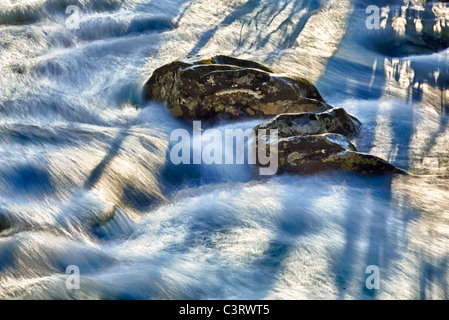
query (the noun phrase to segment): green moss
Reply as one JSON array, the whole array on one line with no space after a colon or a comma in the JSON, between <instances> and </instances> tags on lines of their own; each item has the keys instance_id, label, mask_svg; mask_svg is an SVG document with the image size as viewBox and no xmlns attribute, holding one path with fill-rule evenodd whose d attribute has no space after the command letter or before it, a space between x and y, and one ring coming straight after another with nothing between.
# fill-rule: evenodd
<instances>
[{"instance_id":1,"label":"green moss","mask_svg":"<svg viewBox=\"0 0 449 320\"><path fill-rule=\"evenodd\" d=\"M246 114L248 114L252 116L256 115L255 114L255 112L251 109L250 108L246 108L245 110Z\"/></svg>"},{"instance_id":2,"label":"green moss","mask_svg":"<svg viewBox=\"0 0 449 320\"><path fill-rule=\"evenodd\" d=\"M345 158L341 165L342 169L360 172L367 173L380 172L385 169L381 160L375 157L371 156L366 156L353 152L349 152L351 153L347 153Z\"/></svg>"},{"instance_id":3,"label":"green moss","mask_svg":"<svg viewBox=\"0 0 449 320\"><path fill-rule=\"evenodd\" d=\"M351 152L349 152L345 154L345 157L343 163L342 161L341 167L342 169L354 171L356 167L356 164L360 164L361 160L363 160L359 154Z\"/></svg>"},{"instance_id":4,"label":"green moss","mask_svg":"<svg viewBox=\"0 0 449 320\"><path fill-rule=\"evenodd\" d=\"M177 104L173 106L170 110L174 116L179 117L183 116L183 113L179 105L180 104Z\"/></svg>"},{"instance_id":5,"label":"green moss","mask_svg":"<svg viewBox=\"0 0 449 320\"><path fill-rule=\"evenodd\" d=\"M199 61L199 63L203 64L207 64L211 65L209 64L214 64L214 60L212 59L203 59Z\"/></svg>"},{"instance_id":6,"label":"green moss","mask_svg":"<svg viewBox=\"0 0 449 320\"><path fill-rule=\"evenodd\" d=\"M218 103L214 103L214 110L218 112L222 111L224 110L226 106L221 103L217 102Z\"/></svg>"},{"instance_id":7,"label":"green moss","mask_svg":"<svg viewBox=\"0 0 449 320\"><path fill-rule=\"evenodd\" d=\"M279 165L283 167L284 165L285 167L285 158L284 157L280 157L279 160Z\"/></svg>"},{"instance_id":8,"label":"green moss","mask_svg":"<svg viewBox=\"0 0 449 320\"><path fill-rule=\"evenodd\" d=\"M300 78L300 82L305 85L311 85L311 84L308 80L304 78Z\"/></svg>"}]
</instances>

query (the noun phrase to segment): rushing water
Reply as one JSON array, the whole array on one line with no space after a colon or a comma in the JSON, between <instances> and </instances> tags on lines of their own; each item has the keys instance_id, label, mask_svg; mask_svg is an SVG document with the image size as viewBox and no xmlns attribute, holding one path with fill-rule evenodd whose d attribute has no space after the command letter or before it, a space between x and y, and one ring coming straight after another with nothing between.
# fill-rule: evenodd
<instances>
[{"instance_id":1,"label":"rushing water","mask_svg":"<svg viewBox=\"0 0 449 320\"><path fill-rule=\"evenodd\" d=\"M449 199L449 6L430 1L326 0L2 0L0 6L0 226L0 298L119 299L267 299L448 299ZM175 119L159 104L141 102L141 88L154 69L172 60L195 54L205 55L226 54L259 61L279 72L298 73L315 83L328 103L343 107L363 122L362 131L353 141L360 151L375 154L410 172L410 176L372 176L338 172L305 176L285 175L255 179L247 166L172 165L169 160L169 134L176 128L191 128L191 124ZM66 289L67 266L79 266L81 277L79 291ZM380 29L367 29L367 6L376 4L381 10ZM372 265L380 267L380 289L366 288L366 267ZM66 8L74 4L80 11L79 29L68 29ZM214 124L215 128L251 128L253 121Z\"/></svg>"}]
</instances>

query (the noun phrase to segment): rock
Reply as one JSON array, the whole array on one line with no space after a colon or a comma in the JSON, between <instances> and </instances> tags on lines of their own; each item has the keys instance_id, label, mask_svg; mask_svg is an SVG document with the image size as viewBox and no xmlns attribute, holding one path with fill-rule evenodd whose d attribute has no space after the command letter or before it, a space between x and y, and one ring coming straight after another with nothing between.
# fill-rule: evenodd
<instances>
[{"instance_id":1,"label":"rock","mask_svg":"<svg viewBox=\"0 0 449 320\"><path fill-rule=\"evenodd\" d=\"M271 117L282 113L326 111L332 108L325 102L315 87L307 80L297 76L285 74L275 74L268 68L258 63L225 56L217 56L210 59L189 58L184 60L178 60L156 69L145 85L143 97L145 101L156 100L165 103L174 115L181 118L198 119L213 119L219 117L230 119L242 117L254 117L258 118Z\"/></svg>"},{"instance_id":2,"label":"rock","mask_svg":"<svg viewBox=\"0 0 449 320\"><path fill-rule=\"evenodd\" d=\"M351 116L342 108L336 108L324 112L314 113L297 113L281 114L270 120L257 126L255 129L277 129L279 137L289 137L299 135L311 135L325 133L336 133L348 136L352 135L358 132L358 127L360 126L360 122L355 118Z\"/></svg>"},{"instance_id":3,"label":"rock","mask_svg":"<svg viewBox=\"0 0 449 320\"><path fill-rule=\"evenodd\" d=\"M5 230L10 228L11 226L11 222L7 215L5 213L1 212L0 213L0 233Z\"/></svg>"},{"instance_id":4,"label":"rock","mask_svg":"<svg viewBox=\"0 0 449 320\"><path fill-rule=\"evenodd\" d=\"M315 173L321 171L340 169L363 173L403 173L403 172L379 157L357 152L356 148L351 144L347 138L339 134L328 134L306 135L301 135L273 140L268 140L267 150L273 150L270 146L274 143L278 142L278 154L279 168L278 173L288 172L299 173Z\"/></svg>"}]
</instances>

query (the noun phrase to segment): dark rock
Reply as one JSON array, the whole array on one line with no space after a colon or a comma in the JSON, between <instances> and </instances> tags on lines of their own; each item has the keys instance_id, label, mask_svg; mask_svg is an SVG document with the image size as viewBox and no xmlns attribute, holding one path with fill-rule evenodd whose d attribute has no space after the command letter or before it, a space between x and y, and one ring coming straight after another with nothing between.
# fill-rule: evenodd
<instances>
[{"instance_id":1,"label":"dark rock","mask_svg":"<svg viewBox=\"0 0 449 320\"><path fill-rule=\"evenodd\" d=\"M298 76L274 73L268 68L258 63L225 56L217 56L210 59L191 58L183 60L178 60L156 69L144 88L144 101L155 100L165 103L174 115L181 118L198 119L213 119L218 116L230 119L242 117L256 117L261 118L274 116L283 113L324 111L332 108L323 99L316 88L307 80Z\"/></svg>"},{"instance_id":2,"label":"dark rock","mask_svg":"<svg viewBox=\"0 0 449 320\"><path fill-rule=\"evenodd\" d=\"M257 126L255 129L277 129L279 137L289 137L299 135L311 135L325 133L336 133L348 136L352 135L358 132L358 127L360 126L360 122L355 118L351 116L342 108L336 108L324 112L314 113L303 113L281 114L270 120Z\"/></svg>"},{"instance_id":3,"label":"dark rock","mask_svg":"<svg viewBox=\"0 0 449 320\"><path fill-rule=\"evenodd\" d=\"M273 151L272 144L278 142L278 156L279 168L278 173L289 172L304 174L330 170L342 169L362 173L403 173L403 172L379 157L358 152L352 143L345 136L338 134L320 134L316 135L302 135L274 140L267 139L267 149Z\"/></svg>"},{"instance_id":4,"label":"dark rock","mask_svg":"<svg viewBox=\"0 0 449 320\"><path fill-rule=\"evenodd\" d=\"M0 233L5 230L11 228L11 223L10 219L5 213L1 212L0 213Z\"/></svg>"}]
</instances>

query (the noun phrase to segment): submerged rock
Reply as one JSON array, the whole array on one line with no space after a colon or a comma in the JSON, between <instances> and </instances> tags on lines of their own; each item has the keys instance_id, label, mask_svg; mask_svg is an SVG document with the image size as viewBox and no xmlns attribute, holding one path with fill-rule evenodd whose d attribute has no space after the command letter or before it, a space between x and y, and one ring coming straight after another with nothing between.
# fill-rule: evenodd
<instances>
[{"instance_id":1,"label":"submerged rock","mask_svg":"<svg viewBox=\"0 0 449 320\"><path fill-rule=\"evenodd\" d=\"M345 137L339 134L327 134L307 135L301 135L268 141L267 150L274 149L269 147L274 143L278 143L278 156L279 168L278 173L288 172L299 173L315 173L321 171L340 169L363 173L403 173L403 172L379 157L358 152L352 143Z\"/></svg>"},{"instance_id":2,"label":"submerged rock","mask_svg":"<svg viewBox=\"0 0 449 320\"><path fill-rule=\"evenodd\" d=\"M225 56L217 56L210 59L193 58L175 61L156 69L144 87L144 100L156 100L165 103L174 115L181 118L196 119L212 119L218 116L230 119L242 117L271 117L282 113L326 111L332 108L325 102L315 87L307 80L298 76L285 74L275 74L268 68L258 63Z\"/></svg>"},{"instance_id":3,"label":"submerged rock","mask_svg":"<svg viewBox=\"0 0 449 320\"><path fill-rule=\"evenodd\" d=\"M324 112L310 113L301 113L281 114L270 120L257 126L255 129L277 129L279 137L289 137L299 135L309 135L325 133L336 133L348 136L352 135L358 132L358 127L360 126L360 122L355 118L351 116L342 108L336 108Z\"/></svg>"}]
</instances>

